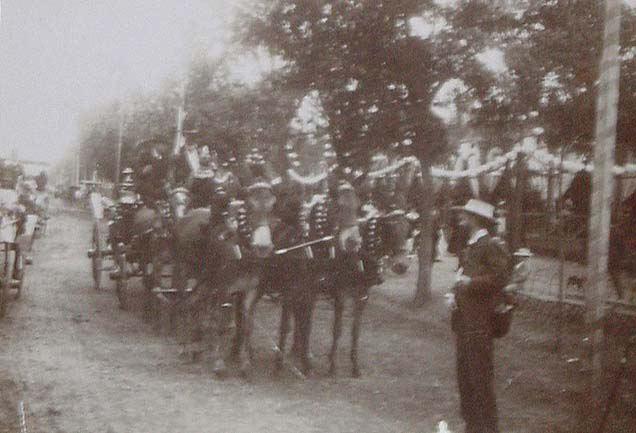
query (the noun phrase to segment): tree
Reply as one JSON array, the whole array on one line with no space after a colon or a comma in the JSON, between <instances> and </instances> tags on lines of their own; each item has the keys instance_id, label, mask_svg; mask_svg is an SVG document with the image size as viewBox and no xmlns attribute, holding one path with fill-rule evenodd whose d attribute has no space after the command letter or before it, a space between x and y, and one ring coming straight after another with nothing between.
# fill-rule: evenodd
<instances>
[{"instance_id":1,"label":"tree","mask_svg":"<svg viewBox=\"0 0 636 433\"><path fill-rule=\"evenodd\" d=\"M318 92L327 117L329 134L339 158L352 155L346 162L360 168L368 167L371 156L378 150L393 156L415 154L420 159L425 175L424 188L430 188L430 165L446 148L444 125L429 110L436 90L455 70L433 40L412 35L408 20L423 13L437 11L436 5L429 1L332 1L310 2L286 0L275 2L248 19L247 31L243 33L242 41L254 45L263 44L290 64L285 77L288 86ZM420 254L421 272L416 299L421 304L430 296L430 274L431 234L429 193L423 193L419 206L423 221L424 246Z\"/></svg>"},{"instance_id":2,"label":"tree","mask_svg":"<svg viewBox=\"0 0 636 433\"><path fill-rule=\"evenodd\" d=\"M540 125L544 127L546 143L555 150L567 143L573 143L576 150L589 154L593 142L596 93L603 27L602 3L592 0L556 0L549 2L531 2L503 12L516 14L515 19L507 21L498 33L497 44L504 52L508 71L500 76L489 95L480 99L481 106L476 112L474 123L478 127L500 131L496 134L509 144L516 142L529 127ZM636 64L634 46L636 42L636 16L633 9L625 6L621 26L621 71L617 149L617 160L623 160L628 151L635 149L633 119L636 112L635 84ZM485 15L497 18L490 12Z\"/></svg>"},{"instance_id":3,"label":"tree","mask_svg":"<svg viewBox=\"0 0 636 433\"><path fill-rule=\"evenodd\" d=\"M209 59L204 56L195 60L191 66L186 89L185 107L189 124L200 130L199 141L216 150L222 158L236 157L243 158L255 147L266 154L280 166L281 151L287 139L287 125L293 115L294 103L299 94L291 89L285 88L276 71L272 71L256 84L250 86L232 79L227 63L233 59L224 58L223 61Z\"/></svg>"}]
</instances>

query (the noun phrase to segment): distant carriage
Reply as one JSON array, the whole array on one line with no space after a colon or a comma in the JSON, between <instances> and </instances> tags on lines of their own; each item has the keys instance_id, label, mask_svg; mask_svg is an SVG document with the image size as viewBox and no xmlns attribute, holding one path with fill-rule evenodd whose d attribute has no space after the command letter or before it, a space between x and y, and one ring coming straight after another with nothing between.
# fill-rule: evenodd
<instances>
[{"instance_id":1,"label":"distant carriage","mask_svg":"<svg viewBox=\"0 0 636 433\"><path fill-rule=\"evenodd\" d=\"M19 204L18 183L23 173L20 165L8 160L1 160L0 165L0 246L3 259L3 264L0 270L0 318L4 316L11 291L13 291L16 299L20 297L24 278L25 260L21 243L21 236L25 231L26 214L24 206Z\"/></svg>"},{"instance_id":2,"label":"distant carriage","mask_svg":"<svg viewBox=\"0 0 636 433\"><path fill-rule=\"evenodd\" d=\"M162 202L162 187L166 175L165 170L169 147L159 140L146 140L137 144L137 160L132 162L136 170L129 168L123 171L123 180L118 184L117 198L113 201L105 199L99 191L99 182L83 182L88 189L89 201L94 219L90 247L88 255L91 260L94 288L100 289L103 271L110 271L109 278L115 281L118 300L122 309L127 309L130 301L128 282L131 277L141 277L147 290L152 290L152 254L151 247L155 230L162 224L161 213L167 202ZM111 266L104 267L104 259L112 260ZM106 228L104 222L107 211L110 218Z\"/></svg>"}]
</instances>

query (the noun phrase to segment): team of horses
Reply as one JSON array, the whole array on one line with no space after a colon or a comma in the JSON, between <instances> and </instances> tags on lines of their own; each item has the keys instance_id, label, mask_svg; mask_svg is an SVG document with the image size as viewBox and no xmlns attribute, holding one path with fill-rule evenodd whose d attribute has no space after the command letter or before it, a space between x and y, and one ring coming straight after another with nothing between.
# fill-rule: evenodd
<instances>
[{"instance_id":1,"label":"team of horses","mask_svg":"<svg viewBox=\"0 0 636 433\"><path fill-rule=\"evenodd\" d=\"M293 352L299 359L301 371L306 374L313 369L309 344L314 306L318 300L326 299L333 303L334 311L331 349L329 355L329 372L335 375L338 345L342 330L345 299L352 298L353 320L351 332L351 374L356 377L361 374L358 355L362 316L371 287L381 282L382 267L386 266L398 274L407 272L414 220L401 189L376 179L355 178L338 170L327 171L315 184L305 185L286 175L278 177L267 160L256 164L220 164L211 175L186 184L164 188L163 169L155 170L155 186L139 186L140 190L165 191L164 200L152 195L137 207L133 220L144 220L145 224L137 224L133 237L146 240L148 272L146 277L149 294L161 294L166 266L172 268L169 292L173 295L171 309L174 314L190 316L191 339L200 339L206 314L211 310L216 318L214 342L214 372L221 376L227 373L227 361L236 364L241 373L249 373L254 356L252 338L258 301L267 295L280 299L281 313L278 347L275 362L276 372L283 367L287 337L293 325ZM399 182L414 183L413 170L403 170L392 177ZM138 166L135 172L149 174L154 165L163 166L159 152L154 152L155 160L149 158L150 171ZM156 308L157 303L147 303L147 309Z\"/></svg>"},{"instance_id":2,"label":"team of horses","mask_svg":"<svg viewBox=\"0 0 636 433\"><path fill-rule=\"evenodd\" d=\"M190 316L190 338L200 340L205 316L212 308L216 318L214 345L215 361L214 371L221 376L226 373L228 360L238 365L241 372L248 373L254 353L251 341L258 302L266 295L278 298L282 306L275 368L278 372L283 367L287 338L293 326L293 352L298 358L303 374L312 370L312 359L309 345L314 307L319 299L329 299L334 309L331 349L329 353L329 372L335 375L338 344L341 336L345 300L351 297L353 309L350 358L352 376L361 375L358 357L361 319L372 286L381 282L382 268L387 267L397 274L406 272L416 232L412 209L417 208L423 189L420 167L415 159L378 177L367 175L383 167L372 166L359 170L327 170L314 182L306 184L289 175L278 176L267 161L220 164L203 176L179 183L171 176L165 152L151 141L140 153L143 163L135 167L136 185L145 201L135 210L128 228L142 246L146 287L159 293L166 265L172 269L169 291L174 295L172 313ZM441 215L434 231L445 229L450 252L458 252L463 234L453 222L453 215L442 211L476 196L467 178L453 182L445 182L436 194L435 205ZM516 189L512 171L507 168L480 197L494 204L513 198ZM580 173L559 200L564 203L568 199L580 207L589 193L589 182ZM528 187L521 203L523 211L535 211L546 208L539 192Z\"/></svg>"}]
</instances>

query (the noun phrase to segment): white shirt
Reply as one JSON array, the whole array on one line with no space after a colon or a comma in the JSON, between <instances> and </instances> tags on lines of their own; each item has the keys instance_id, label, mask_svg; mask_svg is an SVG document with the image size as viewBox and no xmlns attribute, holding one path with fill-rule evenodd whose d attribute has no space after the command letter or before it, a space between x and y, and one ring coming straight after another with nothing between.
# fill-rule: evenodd
<instances>
[{"instance_id":1,"label":"white shirt","mask_svg":"<svg viewBox=\"0 0 636 433\"><path fill-rule=\"evenodd\" d=\"M482 228L483 229L481 229L474 233L468 241L468 245L472 245L476 243L478 240L487 235L488 235L488 231L487 230Z\"/></svg>"}]
</instances>

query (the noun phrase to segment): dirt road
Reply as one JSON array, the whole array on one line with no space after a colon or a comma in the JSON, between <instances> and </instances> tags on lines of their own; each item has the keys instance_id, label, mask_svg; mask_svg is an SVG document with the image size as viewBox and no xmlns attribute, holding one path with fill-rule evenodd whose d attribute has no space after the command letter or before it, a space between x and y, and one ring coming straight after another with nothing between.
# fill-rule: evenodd
<instances>
[{"instance_id":1,"label":"dirt road","mask_svg":"<svg viewBox=\"0 0 636 433\"><path fill-rule=\"evenodd\" d=\"M160 335L142 319L141 309L119 310L113 288L94 291L86 252L91 220L62 212L51 219L47 236L37 241L33 267L29 267L23 299L9 306L8 316L0 325L0 431L18 431L17 408L20 401L25 403L29 432L99 433L222 432L435 432L438 421L446 420L453 431L461 431L454 372L453 340L446 323L439 322L435 313L413 313L378 292L365 312L362 351L363 378L349 378L348 335L342 339L339 361L341 369L337 378L328 377L326 355L330 339L331 311L327 303L318 306L312 339L316 373L302 381L288 370L278 379L271 374L273 355L271 348L277 329L279 307L271 302L260 303L258 315L258 328L254 337L257 355L253 376L245 380L235 373L223 381L213 377L211 353L198 363L188 363L179 357L180 347L171 335ZM498 387L502 432L572 431L576 422L573 412L578 389L570 371L531 337L526 328L498 348ZM134 283L141 294L141 282Z\"/></svg>"}]
</instances>

